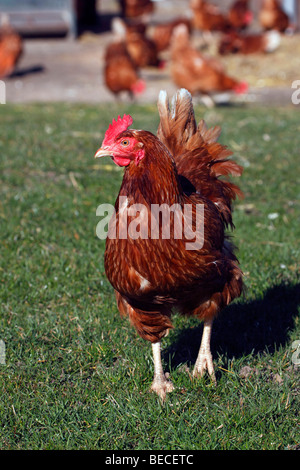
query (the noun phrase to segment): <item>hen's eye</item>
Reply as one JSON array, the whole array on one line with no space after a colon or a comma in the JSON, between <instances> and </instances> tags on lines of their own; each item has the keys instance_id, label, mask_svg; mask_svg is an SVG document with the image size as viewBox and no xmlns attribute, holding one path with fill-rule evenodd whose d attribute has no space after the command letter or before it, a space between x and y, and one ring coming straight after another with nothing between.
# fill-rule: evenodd
<instances>
[{"instance_id":1,"label":"hen's eye","mask_svg":"<svg viewBox=\"0 0 300 470\"><path fill-rule=\"evenodd\" d=\"M120 143L124 146L128 146L129 144L129 140L124 140Z\"/></svg>"}]
</instances>

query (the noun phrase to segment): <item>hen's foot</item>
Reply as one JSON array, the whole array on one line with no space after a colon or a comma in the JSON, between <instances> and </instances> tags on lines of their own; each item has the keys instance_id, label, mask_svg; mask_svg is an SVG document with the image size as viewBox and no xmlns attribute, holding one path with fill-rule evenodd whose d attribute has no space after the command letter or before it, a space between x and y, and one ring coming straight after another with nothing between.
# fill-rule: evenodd
<instances>
[{"instance_id":1,"label":"hen's foot","mask_svg":"<svg viewBox=\"0 0 300 470\"><path fill-rule=\"evenodd\" d=\"M193 372L193 377L198 378L203 376L206 370L207 370L214 384L216 385L216 381L214 369L212 356L210 351L208 350L204 350L206 351L200 351Z\"/></svg>"},{"instance_id":2,"label":"hen's foot","mask_svg":"<svg viewBox=\"0 0 300 470\"><path fill-rule=\"evenodd\" d=\"M173 391L174 387L172 382L166 379L165 375L162 376L154 379L151 387L151 391L153 391L158 394L161 399L165 401L166 395L166 394Z\"/></svg>"},{"instance_id":3,"label":"hen's foot","mask_svg":"<svg viewBox=\"0 0 300 470\"><path fill-rule=\"evenodd\" d=\"M166 397L166 394L174 390L174 387L171 381L167 380L165 373L164 375L161 359L161 349L160 342L155 342L157 343L152 343L152 347L154 363L154 379L151 388L151 390L158 394L163 401Z\"/></svg>"},{"instance_id":4,"label":"hen's foot","mask_svg":"<svg viewBox=\"0 0 300 470\"><path fill-rule=\"evenodd\" d=\"M214 370L212 355L210 349L210 342L212 326L212 320L204 323L203 333L200 347L198 356L195 365L193 372L193 377L202 377L206 370L207 370L214 384L216 385L216 380Z\"/></svg>"}]
</instances>

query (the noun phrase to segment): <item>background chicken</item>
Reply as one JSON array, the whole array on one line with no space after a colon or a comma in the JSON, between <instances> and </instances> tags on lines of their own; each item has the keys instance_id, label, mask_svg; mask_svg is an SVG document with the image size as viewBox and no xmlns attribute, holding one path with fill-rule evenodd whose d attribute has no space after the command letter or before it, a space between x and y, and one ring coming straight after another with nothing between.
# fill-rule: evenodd
<instances>
[{"instance_id":1,"label":"background chicken","mask_svg":"<svg viewBox=\"0 0 300 470\"><path fill-rule=\"evenodd\" d=\"M112 24L112 28L115 34L123 38L127 51L138 68L141 68L149 66L160 66L161 62L158 56L158 51L154 41L146 35L146 26L143 22L135 23L127 23L120 18L115 18Z\"/></svg>"},{"instance_id":2,"label":"background chicken","mask_svg":"<svg viewBox=\"0 0 300 470\"><path fill-rule=\"evenodd\" d=\"M276 0L264 0L263 5L259 13L259 20L261 25L265 30L269 30L274 29L283 32L288 28L289 24L289 18L288 16L281 7L280 3Z\"/></svg>"},{"instance_id":3,"label":"background chicken","mask_svg":"<svg viewBox=\"0 0 300 470\"><path fill-rule=\"evenodd\" d=\"M143 92L145 88L145 82L140 79L137 67L128 53L124 42L120 41L116 41L108 45L105 52L104 63L104 77L105 83L109 90L117 97L118 97L121 92L127 92L131 98L138 94Z\"/></svg>"},{"instance_id":4,"label":"background chicken","mask_svg":"<svg viewBox=\"0 0 300 470\"><path fill-rule=\"evenodd\" d=\"M231 26L236 30L244 29L250 24L253 18L252 12L249 8L249 0L236 0L232 5L229 10L228 14L228 18Z\"/></svg>"},{"instance_id":5,"label":"background chicken","mask_svg":"<svg viewBox=\"0 0 300 470\"><path fill-rule=\"evenodd\" d=\"M183 25L179 25L174 31L171 47L171 75L174 82L178 87L183 87L189 90L193 95L197 94L210 95L215 92L232 91L239 93L244 93L247 89L247 84L229 76L225 72L224 68L220 62L214 58L208 58L204 56L190 44L187 28Z\"/></svg>"},{"instance_id":6,"label":"background chicken","mask_svg":"<svg viewBox=\"0 0 300 470\"><path fill-rule=\"evenodd\" d=\"M230 23L226 15L223 14L217 6L211 3L207 2L203 0L190 0L190 7L193 13L192 22L193 27L200 30L204 32L207 31L211 32L214 31L228 31L230 28Z\"/></svg>"},{"instance_id":7,"label":"background chicken","mask_svg":"<svg viewBox=\"0 0 300 470\"><path fill-rule=\"evenodd\" d=\"M150 0L119 0L121 8L122 16L129 18L134 18L150 14L154 11L154 3Z\"/></svg>"},{"instance_id":8,"label":"background chicken","mask_svg":"<svg viewBox=\"0 0 300 470\"><path fill-rule=\"evenodd\" d=\"M2 24L0 28L0 79L9 75L14 71L15 67L21 56L23 51L23 42L21 37L12 27L9 23L9 19L3 15L2 18Z\"/></svg>"},{"instance_id":9,"label":"background chicken","mask_svg":"<svg viewBox=\"0 0 300 470\"><path fill-rule=\"evenodd\" d=\"M280 34L276 31L271 31L261 34L243 34L236 32L232 32L224 35L220 42L218 50L221 55L232 54L238 53L246 55L256 53L267 53L272 52L277 49L280 44Z\"/></svg>"},{"instance_id":10,"label":"background chicken","mask_svg":"<svg viewBox=\"0 0 300 470\"><path fill-rule=\"evenodd\" d=\"M227 158L232 153L216 141L220 133L220 128L207 129L203 121L196 125L191 96L187 89L178 91L172 102L173 107L170 111L166 93L160 92L158 103L160 122L156 136L146 131L128 129L134 120L128 115L113 121L106 133L101 147L94 157L110 156L117 165L126 167L118 198L116 202L116 216L112 219L109 229L111 235L116 228L115 237L109 235L106 242L105 261L106 274L115 290L120 314L127 315L141 337L152 342L154 362L154 380L151 388L163 398L174 387L163 373L160 348L162 339L172 327L171 314L174 309L184 314L194 315L205 322L199 353L193 373L195 377L203 374L206 368L215 382L213 362L210 350L210 339L213 320L219 311L242 293L242 274L233 251L233 247L225 237L225 227L232 226L231 205L236 196L241 194L239 188L231 182L218 178L223 175L240 175L243 168ZM201 223L204 228L204 238L199 246L187 249L187 236L177 237L174 221L182 223L185 204L189 204L193 211L193 220L185 218L185 226L195 229L195 216L199 206L204 207ZM170 212L170 236L163 240L160 222L158 236L153 237L149 216L154 204L176 207L178 212ZM118 236L125 216L132 223L131 211L135 204L141 204L139 222L147 229L143 236Z\"/></svg>"},{"instance_id":11,"label":"background chicken","mask_svg":"<svg viewBox=\"0 0 300 470\"><path fill-rule=\"evenodd\" d=\"M186 18L177 18L169 22L166 22L155 25L153 29L151 37L155 43L157 48L158 52L162 51L166 49L170 46L172 34L176 26L183 24L188 28L189 33L191 33L191 23L190 19Z\"/></svg>"}]
</instances>

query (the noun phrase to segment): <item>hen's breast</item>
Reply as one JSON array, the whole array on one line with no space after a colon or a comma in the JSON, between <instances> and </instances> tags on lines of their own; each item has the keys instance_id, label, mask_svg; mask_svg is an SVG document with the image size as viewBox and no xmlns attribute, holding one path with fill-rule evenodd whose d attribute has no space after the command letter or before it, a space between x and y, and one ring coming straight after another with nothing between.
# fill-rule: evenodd
<instances>
[{"instance_id":1,"label":"hen's breast","mask_svg":"<svg viewBox=\"0 0 300 470\"><path fill-rule=\"evenodd\" d=\"M187 249L191 239L186 237L185 232L182 233L182 238L174 238L174 231L170 228L170 236L163 239L161 230L158 238L151 230L151 226L147 225L148 230L144 232L145 238L141 236L135 237L136 233L129 235L131 228L130 221L134 223L134 219L129 219L127 226L127 236L125 231L120 238L120 230L124 229L122 218L126 212L124 206L111 221L109 236L106 241L105 262L105 268L108 279L114 288L127 298L145 301L156 304L164 301L175 302L182 296L191 292L202 282L209 282L209 278L218 275L217 266L212 264L221 254L223 243L223 224L213 203L207 201L204 208L204 241L198 249ZM196 199L200 204L204 200L195 195L185 201L191 206L195 205ZM174 218L170 217L170 226L174 222ZM167 228L164 224L162 228Z\"/></svg>"}]
</instances>

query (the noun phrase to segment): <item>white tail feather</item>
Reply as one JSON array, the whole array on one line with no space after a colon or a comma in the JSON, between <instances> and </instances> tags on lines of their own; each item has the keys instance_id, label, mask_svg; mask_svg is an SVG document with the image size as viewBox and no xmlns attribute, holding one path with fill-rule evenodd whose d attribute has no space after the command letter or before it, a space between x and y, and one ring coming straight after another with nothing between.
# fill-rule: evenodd
<instances>
[{"instance_id":1,"label":"white tail feather","mask_svg":"<svg viewBox=\"0 0 300 470\"><path fill-rule=\"evenodd\" d=\"M114 17L111 23L111 28L114 35L118 38L125 38L126 34L126 26L122 19L118 17Z\"/></svg>"},{"instance_id":2,"label":"white tail feather","mask_svg":"<svg viewBox=\"0 0 300 470\"><path fill-rule=\"evenodd\" d=\"M281 40L280 33L277 31L273 30L266 33L265 34L266 41L265 52L272 52L278 48L280 44Z\"/></svg>"}]
</instances>

